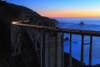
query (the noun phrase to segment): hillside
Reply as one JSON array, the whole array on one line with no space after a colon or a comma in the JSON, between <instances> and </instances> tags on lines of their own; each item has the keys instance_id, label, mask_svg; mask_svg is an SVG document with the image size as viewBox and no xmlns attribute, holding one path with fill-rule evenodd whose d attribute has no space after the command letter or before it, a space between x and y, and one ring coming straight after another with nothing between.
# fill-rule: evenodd
<instances>
[{"instance_id":1,"label":"hillside","mask_svg":"<svg viewBox=\"0 0 100 67\"><path fill-rule=\"evenodd\" d=\"M24 23L33 24L43 25L50 26L56 26L54 25L58 22L56 20L48 18L49 17L45 17L40 15L36 12L30 9L23 6L13 4L5 2L0 1L0 19L4 19L5 21L9 21L10 22L14 20L18 20L19 22L19 20L23 22L24 21L26 22Z\"/></svg>"}]
</instances>

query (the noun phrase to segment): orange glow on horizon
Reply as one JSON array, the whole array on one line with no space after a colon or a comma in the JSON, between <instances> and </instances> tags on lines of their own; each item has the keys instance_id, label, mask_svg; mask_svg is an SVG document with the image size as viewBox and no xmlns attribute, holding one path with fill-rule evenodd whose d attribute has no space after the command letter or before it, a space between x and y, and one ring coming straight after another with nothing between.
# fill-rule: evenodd
<instances>
[{"instance_id":1,"label":"orange glow on horizon","mask_svg":"<svg viewBox=\"0 0 100 67\"><path fill-rule=\"evenodd\" d=\"M68 10L64 11L59 11L58 12L56 11L45 12L41 14L44 16L51 17L73 17L77 18L78 17L82 17L87 18L85 17L90 18L94 18L95 17L99 18L100 16L100 10L96 11L97 10L72 10L66 11Z\"/></svg>"}]
</instances>

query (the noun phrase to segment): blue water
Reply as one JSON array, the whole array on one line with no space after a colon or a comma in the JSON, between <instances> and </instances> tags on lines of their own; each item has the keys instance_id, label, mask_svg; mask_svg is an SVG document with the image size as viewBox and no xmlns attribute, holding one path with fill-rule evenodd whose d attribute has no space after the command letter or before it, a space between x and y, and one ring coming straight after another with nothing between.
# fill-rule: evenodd
<instances>
[{"instance_id":1,"label":"blue water","mask_svg":"<svg viewBox=\"0 0 100 67\"><path fill-rule=\"evenodd\" d=\"M54 18L59 21L59 24L56 26L63 28L79 29L82 30L89 30L100 31L100 18ZM79 35L73 34L72 37L73 35L72 40L72 56L76 59L80 61L80 55L81 51L80 53L81 49L81 36ZM93 48L92 61L92 65L100 64L100 37L98 37L94 36L93 39ZM85 36L84 42L85 40L84 45L84 62L87 66L89 62L89 48L90 40L90 36ZM67 42L64 42L64 51L68 53L69 53L69 41L65 41ZM85 24L86 25L81 25L79 24L82 20ZM64 37L68 37L69 39L69 34L64 34Z\"/></svg>"},{"instance_id":2,"label":"blue water","mask_svg":"<svg viewBox=\"0 0 100 67\"><path fill-rule=\"evenodd\" d=\"M56 19L60 22L65 23L76 23L76 24L81 22L82 21L86 24L87 24L100 25L100 18L53 18Z\"/></svg>"}]
</instances>

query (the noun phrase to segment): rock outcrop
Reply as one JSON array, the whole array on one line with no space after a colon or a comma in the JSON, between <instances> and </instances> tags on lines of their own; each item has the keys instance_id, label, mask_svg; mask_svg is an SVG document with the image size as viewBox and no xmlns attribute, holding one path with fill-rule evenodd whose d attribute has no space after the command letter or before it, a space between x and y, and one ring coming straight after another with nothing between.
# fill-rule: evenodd
<instances>
[{"instance_id":1,"label":"rock outcrop","mask_svg":"<svg viewBox=\"0 0 100 67\"><path fill-rule=\"evenodd\" d=\"M84 63L81 63L81 62L72 57L72 67L83 67L81 65L83 64L84 66L85 67L86 67ZM70 54L66 53L64 53L64 67L69 67L70 62L68 61L70 61L69 57L70 59Z\"/></svg>"}]
</instances>

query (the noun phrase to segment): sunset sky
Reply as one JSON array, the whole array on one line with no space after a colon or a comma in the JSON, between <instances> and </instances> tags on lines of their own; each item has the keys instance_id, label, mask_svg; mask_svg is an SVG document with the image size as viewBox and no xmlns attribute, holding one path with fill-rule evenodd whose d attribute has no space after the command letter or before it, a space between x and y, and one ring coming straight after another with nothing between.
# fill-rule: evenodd
<instances>
[{"instance_id":1,"label":"sunset sky","mask_svg":"<svg viewBox=\"0 0 100 67\"><path fill-rule=\"evenodd\" d=\"M53 17L100 17L100 0L5 0L8 2L15 3L16 4L25 6L30 8L42 15L44 16Z\"/></svg>"}]
</instances>

